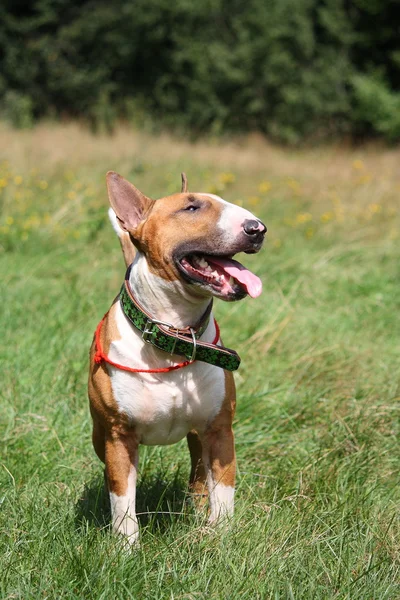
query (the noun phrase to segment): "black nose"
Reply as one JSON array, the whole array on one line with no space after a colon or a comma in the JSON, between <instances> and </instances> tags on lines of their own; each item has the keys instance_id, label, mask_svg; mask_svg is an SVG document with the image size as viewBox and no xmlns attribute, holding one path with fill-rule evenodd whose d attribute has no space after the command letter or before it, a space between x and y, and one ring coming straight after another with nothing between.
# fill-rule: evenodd
<instances>
[{"instance_id":1,"label":"black nose","mask_svg":"<svg viewBox=\"0 0 400 600\"><path fill-rule=\"evenodd\" d=\"M256 237L262 236L266 233L267 229L265 225L261 221L248 219L244 221L243 225L243 229L247 236Z\"/></svg>"}]
</instances>

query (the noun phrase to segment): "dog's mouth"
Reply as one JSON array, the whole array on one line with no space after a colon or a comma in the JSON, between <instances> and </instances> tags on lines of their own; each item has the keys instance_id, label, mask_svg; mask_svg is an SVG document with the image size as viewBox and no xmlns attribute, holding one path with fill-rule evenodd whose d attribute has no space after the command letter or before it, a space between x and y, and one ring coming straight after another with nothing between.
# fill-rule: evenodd
<instances>
[{"instance_id":1,"label":"dog's mouth","mask_svg":"<svg viewBox=\"0 0 400 600\"><path fill-rule=\"evenodd\" d=\"M247 294L254 298L258 297L261 293L262 289L262 283L259 278L231 256L218 256L194 253L186 255L177 262L178 267L186 279L192 283L199 284L203 287L208 288L212 294L226 300L234 300L242 298Z\"/></svg>"}]
</instances>

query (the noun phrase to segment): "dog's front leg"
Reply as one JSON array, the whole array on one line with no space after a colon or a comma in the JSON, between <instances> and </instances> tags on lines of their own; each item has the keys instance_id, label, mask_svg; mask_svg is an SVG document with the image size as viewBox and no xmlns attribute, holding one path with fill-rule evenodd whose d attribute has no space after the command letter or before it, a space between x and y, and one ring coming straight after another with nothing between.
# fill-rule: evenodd
<instances>
[{"instance_id":1,"label":"dog's front leg","mask_svg":"<svg viewBox=\"0 0 400 600\"><path fill-rule=\"evenodd\" d=\"M235 478L236 466L234 443L234 437L231 425L221 426L222 427L211 428L206 434L204 448L203 460L207 470L207 483L209 494L210 513L209 520L210 523L215 523L224 519L224 517L233 515L234 505Z\"/></svg>"},{"instance_id":2,"label":"dog's front leg","mask_svg":"<svg viewBox=\"0 0 400 600\"><path fill-rule=\"evenodd\" d=\"M106 474L110 498L113 530L127 537L129 544L137 543L139 535L139 528L135 510L138 455L138 444L134 435L113 430L106 436L105 452Z\"/></svg>"},{"instance_id":3,"label":"dog's front leg","mask_svg":"<svg viewBox=\"0 0 400 600\"><path fill-rule=\"evenodd\" d=\"M208 426L203 436L203 461L207 474L207 485L209 492L210 515L208 522L213 523L223 520L224 517L233 515L235 486L236 464L234 441L232 426L236 404L236 392L234 379L232 373L225 371L225 397L219 413Z\"/></svg>"}]
</instances>

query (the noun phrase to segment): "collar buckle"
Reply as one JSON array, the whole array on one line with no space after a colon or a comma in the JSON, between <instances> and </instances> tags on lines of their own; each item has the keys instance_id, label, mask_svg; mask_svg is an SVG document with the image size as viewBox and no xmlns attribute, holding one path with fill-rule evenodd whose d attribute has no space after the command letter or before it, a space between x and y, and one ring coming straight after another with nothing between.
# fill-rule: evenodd
<instances>
[{"instance_id":1,"label":"collar buckle","mask_svg":"<svg viewBox=\"0 0 400 600\"><path fill-rule=\"evenodd\" d=\"M167 322L161 320L153 319L148 317L142 334L142 338L145 343L152 344L152 338L157 332L153 326L156 325L162 325L170 330L170 335L174 337L173 345L171 349L168 353L173 356L178 338L179 333L179 329L171 324Z\"/></svg>"},{"instance_id":2,"label":"collar buckle","mask_svg":"<svg viewBox=\"0 0 400 600\"><path fill-rule=\"evenodd\" d=\"M161 320L153 319L148 317L142 334L142 338L145 343L152 344L152 338L157 332L153 326L156 325L162 325L170 330L170 334L174 339L173 344L171 349L168 353L172 356L174 353L180 330L171 324ZM192 337L193 349L189 362L192 363L195 361L197 345L196 333L194 329L190 327L189 331Z\"/></svg>"},{"instance_id":3,"label":"collar buckle","mask_svg":"<svg viewBox=\"0 0 400 600\"><path fill-rule=\"evenodd\" d=\"M153 329L153 325L162 325L173 331L175 330L175 335L177 335L177 330L172 324L159 320L148 317L143 331L142 336L143 341L147 343L151 343L150 336L156 335L156 331Z\"/></svg>"}]
</instances>

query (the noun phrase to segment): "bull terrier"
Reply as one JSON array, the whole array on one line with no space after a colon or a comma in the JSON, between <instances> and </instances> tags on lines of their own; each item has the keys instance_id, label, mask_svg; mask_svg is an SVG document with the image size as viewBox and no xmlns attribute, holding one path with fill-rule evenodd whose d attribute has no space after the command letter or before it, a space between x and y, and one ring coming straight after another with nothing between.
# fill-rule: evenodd
<instances>
[{"instance_id":1,"label":"bull terrier","mask_svg":"<svg viewBox=\"0 0 400 600\"><path fill-rule=\"evenodd\" d=\"M128 270L120 293L97 328L90 353L89 396L93 427L92 439L96 454L105 464L105 473L110 499L113 531L123 535L131 546L138 542L139 530L135 507L139 444L162 445L176 443L186 435L191 459L189 490L194 497L209 494L209 523L216 523L233 514L235 483L235 453L232 426L236 402L235 385L232 373L239 365L240 360L236 352L222 345L218 326L212 315L213 297L228 301L236 301L246 296L257 297L263 288L260 279L231 257L239 252L254 253L260 251L266 231L265 225L249 211L234 205L213 194L188 192L186 176L182 173L182 192L153 201L116 172L108 172L107 180L110 219L119 238Z\"/></svg>"}]
</instances>

